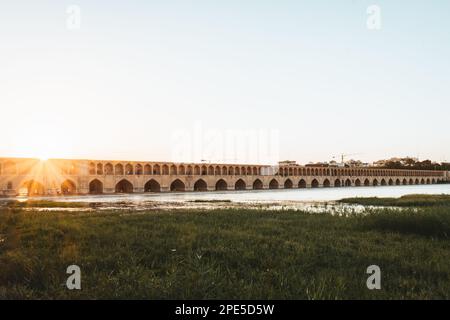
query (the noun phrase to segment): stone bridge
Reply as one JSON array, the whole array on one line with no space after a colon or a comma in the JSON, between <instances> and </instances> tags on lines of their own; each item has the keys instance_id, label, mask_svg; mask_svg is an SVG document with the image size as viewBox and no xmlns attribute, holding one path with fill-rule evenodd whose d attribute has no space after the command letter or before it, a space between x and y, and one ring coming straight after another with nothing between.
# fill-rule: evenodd
<instances>
[{"instance_id":1,"label":"stone bridge","mask_svg":"<svg viewBox=\"0 0 450 320\"><path fill-rule=\"evenodd\" d=\"M225 164L152 162L116 161L72 160L54 159L43 161L36 159L0 158L0 195L6 196L27 195L43 195L98 194L163 192L245 190L306 188L339 187L382 186L433 184L450 180L449 172L441 171L383 169L375 167L358 167L354 168L302 166L295 164L277 166Z\"/></svg>"}]
</instances>

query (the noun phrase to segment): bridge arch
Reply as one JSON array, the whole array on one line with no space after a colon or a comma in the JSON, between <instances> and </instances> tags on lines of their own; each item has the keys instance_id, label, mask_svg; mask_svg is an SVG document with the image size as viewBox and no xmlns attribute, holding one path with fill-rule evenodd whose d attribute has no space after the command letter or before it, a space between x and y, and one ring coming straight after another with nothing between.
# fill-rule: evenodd
<instances>
[{"instance_id":1,"label":"bridge arch","mask_svg":"<svg viewBox=\"0 0 450 320\"><path fill-rule=\"evenodd\" d=\"M96 179L93 179L89 184L89 194L102 194L103 192L103 184L100 180Z\"/></svg>"},{"instance_id":2,"label":"bridge arch","mask_svg":"<svg viewBox=\"0 0 450 320\"><path fill-rule=\"evenodd\" d=\"M331 185L330 181L329 179L325 179L323 183L323 187L325 188L329 188Z\"/></svg>"},{"instance_id":3,"label":"bridge arch","mask_svg":"<svg viewBox=\"0 0 450 320\"><path fill-rule=\"evenodd\" d=\"M269 184L269 189L277 189L279 188L279 184L277 180L276 179L272 179Z\"/></svg>"},{"instance_id":4,"label":"bridge arch","mask_svg":"<svg viewBox=\"0 0 450 320\"><path fill-rule=\"evenodd\" d=\"M286 179L286 181L284 183L284 187L285 189L289 189L293 188L293 184L291 180L290 179Z\"/></svg>"},{"instance_id":5,"label":"bridge arch","mask_svg":"<svg viewBox=\"0 0 450 320\"><path fill-rule=\"evenodd\" d=\"M144 192L160 192L161 190L160 184L155 180L154 179L150 179L149 182L148 180L144 186Z\"/></svg>"},{"instance_id":6,"label":"bridge arch","mask_svg":"<svg viewBox=\"0 0 450 320\"><path fill-rule=\"evenodd\" d=\"M72 195L76 194L77 190L76 185L72 180L66 179L68 180L63 181L61 185L61 194L66 195Z\"/></svg>"},{"instance_id":7,"label":"bridge arch","mask_svg":"<svg viewBox=\"0 0 450 320\"><path fill-rule=\"evenodd\" d=\"M185 184L179 179L177 179L173 181L170 186L170 191L174 191L177 192L181 191L185 191Z\"/></svg>"},{"instance_id":8,"label":"bridge arch","mask_svg":"<svg viewBox=\"0 0 450 320\"><path fill-rule=\"evenodd\" d=\"M115 192L118 193L133 193L134 189L134 188L131 182L126 179L122 179L116 184L115 188Z\"/></svg>"},{"instance_id":9,"label":"bridge arch","mask_svg":"<svg viewBox=\"0 0 450 320\"><path fill-rule=\"evenodd\" d=\"M113 175L114 173L113 165L111 163L107 163L104 167L104 171L106 175Z\"/></svg>"},{"instance_id":10,"label":"bridge arch","mask_svg":"<svg viewBox=\"0 0 450 320\"><path fill-rule=\"evenodd\" d=\"M256 179L253 183L253 189L255 190L259 190L263 189L263 184L261 180L260 179Z\"/></svg>"},{"instance_id":11,"label":"bridge arch","mask_svg":"<svg viewBox=\"0 0 450 320\"><path fill-rule=\"evenodd\" d=\"M364 186L370 186L370 180L366 178L364 181Z\"/></svg>"},{"instance_id":12,"label":"bridge arch","mask_svg":"<svg viewBox=\"0 0 450 320\"><path fill-rule=\"evenodd\" d=\"M374 185L372 186L378 186L379 184L378 180L376 179L374 179L372 184Z\"/></svg>"},{"instance_id":13,"label":"bridge arch","mask_svg":"<svg viewBox=\"0 0 450 320\"><path fill-rule=\"evenodd\" d=\"M382 179L381 182L381 186L386 186L387 184L385 179Z\"/></svg>"},{"instance_id":14,"label":"bridge arch","mask_svg":"<svg viewBox=\"0 0 450 320\"><path fill-rule=\"evenodd\" d=\"M228 189L228 186L225 180L224 179L220 179L216 182L215 189L215 190L220 191L224 191Z\"/></svg>"},{"instance_id":15,"label":"bridge arch","mask_svg":"<svg viewBox=\"0 0 450 320\"><path fill-rule=\"evenodd\" d=\"M334 183L334 187L341 187L341 183L340 179L336 179Z\"/></svg>"},{"instance_id":16,"label":"bridge arch","mask_svg":"<svg viewBox=\"0 0 450 320\"><path fill-rule=\"evenodd\" d=\"M114 169L115 169L114 171L115 175L123 175L124 173L123 165L119 163L120 164L116 164Z\"/></svg>"},{"instance_id":17,"label":"bridge arch","mask_svg":"<svg viewBox=\"0 0 450 320\"><path fill-rule=\"evenodd\" d=\"M235 190L246 190L246 184L242 179L238 179L235 184Z\"/></svg>"},{"instance_id":18,"label":"bridge arch","mask_svg":"<svg viewBox=\"0 0 450 320\"><path fill-rule=\"evenodd\" d=\"M98 163L96 166L96 174L99 175L103 175L103 165L102 163Z\"/></svg>"},{"instance_id":19,"label":"bridge arch","mask_svg":"<svg viewBox=\"0 0 450 320\"><path fill-rule=\"evenodd\" d=\"M298 188L306 188L307 186L307 184L305 180L303 179L301 179L298 184Z\"/></svg>"},{"instance_id":20,"label":"bridge arch","mask_svg":"<svg viewBox=\"0 0 450 320\"><path fill-rule=\"evenodd\" d=\"M311 183L311 187L313 188L317 188L319 187L319 183L317 179L313 179Z\"/></svg>"},{"instance_id":21,"label":"bridge arch","mask_svg":"<svg viewBox=\"0 0 450 320\"><path fill-rule=\"evenodd\" d=\"M357 187L361 186L361 182L360 179L356 179L355 182L355 186Z\"/></svg>"},{"instance_id":22,"label":"bridge arch","mask_svg":"<svg viewBox=\"0 0 450 320\"><path fill-rule=\"evenodd\" d=\"M133 175L134 173L133 167L132 165L128 163L127 165L126 163L125 170L125 174L128 175Z\"/></svg>"},{"instance_id":23,"label":"bridge arch","mask_svg":"<svg viewBox=\"0 0 450 320\"><path fill-rule=\"evenodd\" d=\"M194 191L198 191L200 192L207 191L207 183L202 179L198 179L194 184Z\"/></svg>"},{"instance_id":24,"label":"bridge arch","mask_svg":"<svg viewBox=\"0 0 450 320\"><path fill-rule=\"evenodd\" d=\"M346 179L345 184L346 187L351 187L352 185L352 183L350 179Z\"/></svg>"},{"instance_id":25,"label":"bridge arch","mask_svg":"<svg viewBox=\"0 0 450 320\"><path fill-rule=\"evenodd\" d=\"M403 185L407 185L408 183L406 178L404 178L402 183Z\"/></svg>"},{"instance_id":26,"label":"bridge arch","mask_svg":"<svg viewBox=\"0 0 450 320\"><path fill-rule=\"evenodd\" d=\"M29 196L35 196L44 195L45 193L45 189L43 184L34 180L30 180L22 183L20 189L26 189L26 194Z\"/></svg>"}]
</instances>

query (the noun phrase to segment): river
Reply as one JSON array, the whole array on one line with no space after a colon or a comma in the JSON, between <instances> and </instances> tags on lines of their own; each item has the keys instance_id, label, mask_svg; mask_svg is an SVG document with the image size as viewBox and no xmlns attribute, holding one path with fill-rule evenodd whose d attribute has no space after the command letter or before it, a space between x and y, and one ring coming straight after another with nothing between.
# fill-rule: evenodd
<instances>
[{"instance_id":1,"label":"river","mask_svg":"<svg viewBox=\"0 0 450 320\"><path fill-rule=\"evenodd\" d=\"M99 205L95 208L112 209L127 209L146 210L150 209L205 208L223 208L244 207L278 209L298 209L310 211L322 211L331 205L336 211L336 204L332 205L337 200L350 197L398 197L409 194L450 194L450 184L430 185L387 186L371 187L352 187L330 188L296 189L261 190L235 191L192 192L166 193L126 194L102 195L93 195L58 197L43 197L33 198L33 200L49 200L65 202L85 202ZM346 211L349 207L353 210L362 210L361 206L354 206L340 205L342 209ZM14 198L25 201L28 198Z\"/></svg>"}]
</instances>

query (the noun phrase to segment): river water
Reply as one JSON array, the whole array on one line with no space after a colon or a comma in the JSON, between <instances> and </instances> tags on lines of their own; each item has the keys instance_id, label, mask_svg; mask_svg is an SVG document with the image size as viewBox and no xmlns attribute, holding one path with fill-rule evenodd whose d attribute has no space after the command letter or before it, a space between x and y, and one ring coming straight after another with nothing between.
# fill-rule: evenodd
<instances>
[{"instance_id":1,"label":"river water","mask_svg":"<svg viewBox=\"0 0 450 320\"><path fill-rule=\"evenodd\" d=\"M33 200L49 200L65 202L84 202L91 203L96 210L103 209L161 210L168 209L196 209L229 208L241 207L263 209L295 209L313 212L331 211L364 211L363 206L336 204L335 201L350 197L398 197L409 194L450 194L450 184L433 185L386 186L370 187L352 187L330 188L298 189L260 190L236 191L198 192L128 194L102 195L69 196L65 197L47 197L33 198ZM26 197L18 200L27 201Z\"/></svg>"}]
</instances>

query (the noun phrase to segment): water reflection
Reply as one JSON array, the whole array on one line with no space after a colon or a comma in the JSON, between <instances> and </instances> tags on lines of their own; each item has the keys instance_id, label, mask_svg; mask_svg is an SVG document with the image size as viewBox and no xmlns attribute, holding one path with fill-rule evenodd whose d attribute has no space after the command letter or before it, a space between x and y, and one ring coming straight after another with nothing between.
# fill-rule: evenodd
<instances>
[{"instance_id":1,"label":"water reflection","mask_svg":"<svg viewBox=\"0 0 450 320\"><path fill-rule=\"evenodd\" d=\"M363 206L338 204L334 201L341 199L351 197L398 197L408 194L450 194L450 184L441 185L423 185L401 186L337 188L261 190L237 191L200 192L180 193L159 193L81 196L59 197L45 197L33 198L33 200L48 200L66 202L89 202L90 207L79 209L66 209L74 211L87 210L85 211L118 209L125 210L158 210L183 209L243 208L258 209L266 210L270 209L277 210L290 209L311 212L360 213L366 210ZM62 210L57 207L51 210Z\"/></svg>"}]
</instances>

